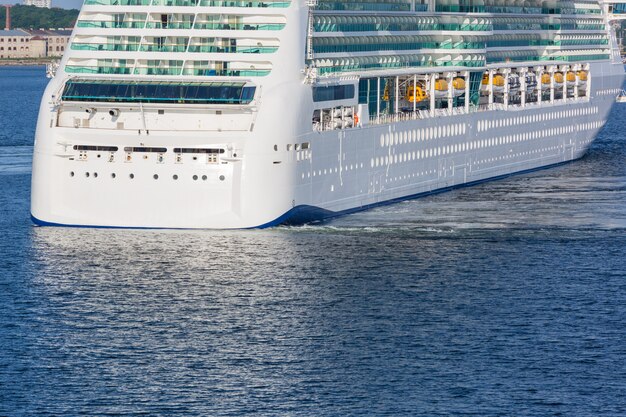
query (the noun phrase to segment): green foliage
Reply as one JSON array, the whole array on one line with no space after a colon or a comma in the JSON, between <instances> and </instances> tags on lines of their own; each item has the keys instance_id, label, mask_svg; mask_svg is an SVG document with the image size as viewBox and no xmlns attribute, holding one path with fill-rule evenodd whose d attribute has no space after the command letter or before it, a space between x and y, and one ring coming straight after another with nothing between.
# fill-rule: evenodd
<instances>
[{"instance_id":1,"label":"green foliage","mask_svg":"<svg viewBox=\"0 0 626 417\"><path fill-rule=\"evenodd\" d=\"M78 16L79 10L74 9L70 10L58 8L49 9L32 6L16 5L11 10L12 29L18 28L29 29L72 28ZM5 7L0 8L0 23L4 29L5 15Z\"/></svg>"}]
</instances>

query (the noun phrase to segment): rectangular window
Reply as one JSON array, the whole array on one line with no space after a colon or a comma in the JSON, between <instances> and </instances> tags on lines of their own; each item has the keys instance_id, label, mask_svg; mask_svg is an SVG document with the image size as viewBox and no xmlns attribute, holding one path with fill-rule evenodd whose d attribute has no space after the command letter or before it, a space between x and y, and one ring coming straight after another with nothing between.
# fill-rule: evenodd
<instances>
[{"instance_id":1,"label":"rectangular window","mask_svg":"<svg viewBox=\"0 0 626 417\"><path fill-rule=\"evenodd\" d=\"M313 86L313 102L340 100L353 99L355 94L355 90L354 85L350 84L351 85L325 86Z\"/></svg>"},{"instance_id":2,"label":"rectangular window","mask_svg":"<svg viewBox=\"0 0 626 417\"><path fill-rule=\"evenodd\" d=\"M119 148L115 146L105 146L83 145L74 145L73 148L74 150L85 151L97 151L112 152L116 152Z\"/></svg>"},{"instance_id":3,"label":"rectangular window","mask_svg":"<svg viewBox=\"0 0 626 417\"><path fill-rule=\"evenodd\" d=\"M161 147L125 147L124 150L126 152L137 152L156 153L166 153L168 149Z\"/></svg>"},{"instance_id":4,"label":"rectangular window","mask_svg":"<svg viewBox=\"0 0 626 417\"><path fill-rule=\"evenodd\" d=\"M123 102L205 104L248 104L253 100L256 88L252 86L244 86L244 83L199 83L157 82L152 83L135 81L103 81L71 80L66 83L62 96L62 100L67 101Z\"/></svg>"},{"instance_id":5,"label":"rectangular window","mask_svg":"<svg viewBox=\"0 0 626 417\"><path fill-rule=\"evenodd\" d=\"M222 154L226 151L224 149L216 148L174 148L174 153L188 153L209 154Z\"/></svg>"}]
</instances>

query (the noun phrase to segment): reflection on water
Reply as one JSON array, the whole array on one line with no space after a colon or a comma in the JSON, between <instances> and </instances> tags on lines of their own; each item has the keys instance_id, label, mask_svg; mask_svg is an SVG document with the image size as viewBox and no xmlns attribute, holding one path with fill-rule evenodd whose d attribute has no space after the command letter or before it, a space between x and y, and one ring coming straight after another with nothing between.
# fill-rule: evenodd
<instances>
[{"instance_id":1,"label":"reflection on water","mask_svg":"<svg viewBox=\"0 0 626 417\"><path fill-rule=\"evenodd\" d=\"M616 378L626 370L611 359L625 354L619 324L625 319L622 251L626 238L620 230L524 229L480 224L475 216L458 228L449 219L440 224L393 226L392 211L382 211L377 225L364 228L334 223L328 226L233 232L138 231L32 228L33 265L28 278L18 284L28 301L29 332L19 335L31 352L22 360L27 365L20 391L32 398L30 405L58 413L132 413L196 415L265 415L288 414L327 415L423 415L475 413L493 415L504 409L539 415L561 410L566 414L586 414L623 407Z\"/></svg>"}]
</instances>

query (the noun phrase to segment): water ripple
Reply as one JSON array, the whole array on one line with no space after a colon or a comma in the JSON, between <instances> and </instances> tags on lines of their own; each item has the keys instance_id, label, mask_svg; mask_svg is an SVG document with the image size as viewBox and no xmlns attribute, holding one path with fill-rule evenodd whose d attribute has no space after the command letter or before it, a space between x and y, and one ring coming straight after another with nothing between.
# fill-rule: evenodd
<instances>
[{"instance_id":1,"label":"water ripple","mask_svg":"<svg viewBox=\"0 0 626 417\"><path fill-rule=\"evenodd\" d=\"M30 158L34 116L43 85L38 70L0 69L0 76L12 71L12 78L0 77L5 109L19 96L25 118L14 121L18 134L11 134L11 125L0 136L0 393L0 416L122 415L235 416L519 416L621 416L626 414L626 347L623 328L626 321L626 159L625 106L616 107L610 121L586 158L565 166L371 210L317 225L246 231L187 231L74 229L33 227L29 218Z\"/></svg>"}]
</instances>

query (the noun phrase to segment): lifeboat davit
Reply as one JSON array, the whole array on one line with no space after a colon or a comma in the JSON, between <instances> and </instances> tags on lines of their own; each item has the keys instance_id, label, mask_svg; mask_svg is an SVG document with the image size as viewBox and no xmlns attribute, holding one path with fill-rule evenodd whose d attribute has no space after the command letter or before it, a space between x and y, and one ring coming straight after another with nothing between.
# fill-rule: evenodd
<instances>
[{"instance_id":1,"label":"lifeboat davit","mask_svg":"<svg viewBox=\"0 0 626 417\"><path fill-rule=\"evenodd\" d=\"M509 94L511 94L515 95L519 93L521 87L521 83L519 75L515 74L510 74L508 78L509 90Z\"/></svg>"},{"instance_id":2,"label":"lifeboat davit","mask_svg":"<svg viewBox=\"0 0 626 417\"><path fill-rule=\"evenodd\" d=\"M529 93L533 93L537 88L537 79L535 75L536 74L531 73L526 75L525 79L526 85L526 92Z\"/></svg>"}]
</instances>

